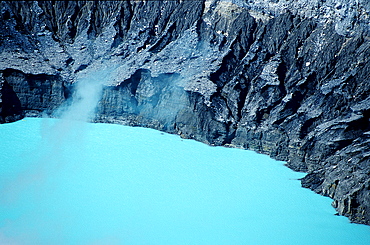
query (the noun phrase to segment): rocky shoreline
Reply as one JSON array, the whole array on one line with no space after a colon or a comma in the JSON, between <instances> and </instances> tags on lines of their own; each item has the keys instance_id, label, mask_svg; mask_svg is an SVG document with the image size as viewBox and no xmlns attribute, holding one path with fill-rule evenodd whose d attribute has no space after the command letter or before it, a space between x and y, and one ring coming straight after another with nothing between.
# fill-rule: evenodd
<instances>
[{"instance_id":1,"label":"rocky shoreline","mask_svg":"<svg viewBox=\"0 0 370 245\"><path fill-rule=\"evenodd\" d=\"M111 66L116 67L109 83L104 84L102 97L97 106L94 121L148 127L176 134L212 145L221 145L253 150L286 162L291 169L308 173L302 180L302 186L333 199L333 205L340 215L347 216L352 222L370 225L370 61L370 4L365 1L248 1L244 0L216 1L39 1L1 2L0 29L0 123L18 120L25 116L48 116L73 94L75 81L84 74Z\"/></svg>"}]
</instances>

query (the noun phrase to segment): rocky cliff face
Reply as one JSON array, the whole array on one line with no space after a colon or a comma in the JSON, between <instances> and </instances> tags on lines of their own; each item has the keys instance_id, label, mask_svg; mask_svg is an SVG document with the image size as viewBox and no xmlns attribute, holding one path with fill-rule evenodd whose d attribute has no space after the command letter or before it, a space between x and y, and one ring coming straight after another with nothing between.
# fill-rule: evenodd
<instances>
[{"instance_id":1,"label":"rocky cliff face","mask_svg":"<svg viewBox=\"0 0 370 245\"><path fill-rule=\"evenodd\" d=\"M72 96L77 79L90 72L107 72L107 67L112 78L105 82L101 98L97 106L94 121L151 127L211 144L250 149L287 162L287 167L308 173L302 180L302 185L334 200L333 205L339 213L358 223L370 224L370 61L370 4L366 1L279 0L261 1L234 0L226 1L177 1L46 1L0 2L0 31L0 121L9 122L28 116L52 115L56 108Z\"/></svg>"}]
</instances>

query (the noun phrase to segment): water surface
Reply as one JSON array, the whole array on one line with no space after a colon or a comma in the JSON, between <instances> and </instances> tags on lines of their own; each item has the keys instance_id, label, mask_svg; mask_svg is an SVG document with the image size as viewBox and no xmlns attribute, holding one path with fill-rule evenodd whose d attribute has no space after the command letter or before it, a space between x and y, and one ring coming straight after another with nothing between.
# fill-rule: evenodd
<instances>
[{"instance_id":1,"label":"water surface","mask_svg":"<svg viewBox=\"0 0 370 245\"><path fill-rule=\"evenodd\" d=\"M243 150L209 146L192 140L184 140L177 136L166 134L150 129L104 124L77 123L53 119L27 118L18 122L0 125L0 244L128 244L285 244L334 244L370 244L370 231L369 226L350 224L346 218L336 216L330 200L301 187L298 179L304 176L285 167L283 162L275 161L266 156Z\"/></svg>"}]
</instances>

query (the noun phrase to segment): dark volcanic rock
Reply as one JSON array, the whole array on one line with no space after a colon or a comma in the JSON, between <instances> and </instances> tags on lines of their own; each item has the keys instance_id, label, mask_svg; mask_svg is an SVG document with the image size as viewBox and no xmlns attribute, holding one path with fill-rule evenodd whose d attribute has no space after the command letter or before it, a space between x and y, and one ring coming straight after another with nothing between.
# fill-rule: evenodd
<instances>
[{"instance_id":1,"label":"dark volcanic rock","mask_svg":"<svg viewBox=\"0 0 370 245\"><path fill-rule=\"evenodd\" d=\"M287 167L308 173L302 180L303 186L330 197L339 214L347 216L353 222L370 224L370 98L370 40L369 21L370 5L365 1L327 1L321 0L303 1L246 1L242 0L224 1L180 1L46 1L0 2L0 95L0 122L10 122L26 116L49 115L73 93L75 83L84 74L110 67L111 79L105 82L102 97L97 106L95 121L150 127L198 140L208 144L251 149L287 162Z\"/></svg>"}]
</instances>

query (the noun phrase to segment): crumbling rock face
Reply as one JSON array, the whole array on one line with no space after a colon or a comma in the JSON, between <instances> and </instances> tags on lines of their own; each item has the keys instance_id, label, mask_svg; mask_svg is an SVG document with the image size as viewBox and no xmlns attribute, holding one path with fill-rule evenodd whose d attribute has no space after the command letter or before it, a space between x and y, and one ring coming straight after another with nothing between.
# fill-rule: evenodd
<instances>
[{"instance_id":1,"label":"crumbling rock face","mask_svg":"<svg viewBox=\"0 0 370 245\"><path fill-rule=\"evenodd\" d=\"M102 97L96 108L95 122L106 122L154 128L211 144L250 149L287 162L287 167L308 173L302 180L302 185L334 200L333 205L339 213L358 223L370 224L370 98L370 65L369 4L365 1L248 1L244 0L222 1L179 1L46 1L0 2L0 31L0 122L9 122L28 116L53 115L53 111L70 97L81 74L109 67L114 71L109 82L105 82Z\"/></svg>"}]
</instances>

